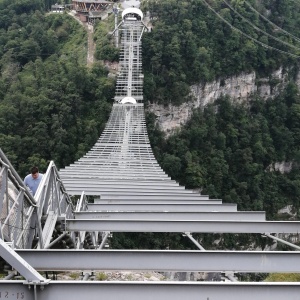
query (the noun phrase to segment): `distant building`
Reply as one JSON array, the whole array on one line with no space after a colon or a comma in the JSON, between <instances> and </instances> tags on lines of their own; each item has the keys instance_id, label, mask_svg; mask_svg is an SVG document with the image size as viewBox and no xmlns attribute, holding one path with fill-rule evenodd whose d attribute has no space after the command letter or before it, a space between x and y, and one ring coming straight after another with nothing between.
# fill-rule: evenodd
<instances>
[{"instance_id":1,"label":"distant building","mask_svg":"<svg viewBox=\"0 0 300 300\"><path fill-rule=\"evenodd\" d=\"M97 19L103 19L103 15L100 13L108 10L114 3L113 1L99 0L73 0L72 3L73 11L74 9L79 16L81 21L86 22L93 22Z\"/></svg>"},{"instance_id":2,"label":"distant building","mask_svg":"<svg viewBox=\"0 0 300 300\"><path fill-rule=\"evenodd\" d=\"M114 3L115 2L103 0L74 0L72 1L73 9L77 12L86 12L86 13L90 11L100 11L105 9L110 5Z\"/></svg>"}]
</instances>

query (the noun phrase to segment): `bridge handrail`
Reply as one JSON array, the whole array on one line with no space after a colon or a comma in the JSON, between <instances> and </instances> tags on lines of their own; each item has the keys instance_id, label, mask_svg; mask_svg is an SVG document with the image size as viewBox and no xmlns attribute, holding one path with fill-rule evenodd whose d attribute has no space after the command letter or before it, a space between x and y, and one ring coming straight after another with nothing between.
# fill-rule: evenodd
<instances>
[{"instance_id":1,"label":"bridge handrail","mask_svg":"<svg viewBox=\"0 0 300 300\"><path fill-rule=\"evenodd\" d=\"M16 185L20 187L25 189L25 196L32 206L37 206L36 200L34 198L28 190L25 185L23 181L8 159L0 147L0 167L5 167L7 168L10 175L9 174L9 179Z\"/></svg>"},{"instance_id":2,"label":"bridge handrail","mask_svg":"<svg viewBox=\"0 0 300 300\"><path fill-rule=\"evenodd\" d=\"M44 174L41 182L36 192L35 199L38 205L38 214L47 214L49 210L51 210L59 213L59 215L68 213L68 215L72 214L75 209L73 204L71 198L67 192L61 180L57 169L55 164L52 160L48 166L46 173Z\"/></svg>"},{"instance_id":3,"label":"bridge handrail","mask_svg":"<svg viewBox=\"0 0 300 300\"><path fill-rule=\"evenodd\" d=\"M67 218L73 218L73 213L75 209L71 198L68 194L61 180L57 169L53 161L51 161L46 172L43 176L42 180L34 197L32 195L0 147L0 233L0 237L7 242L11 242L15 248L31 248L33 240L38 232L39 242L42 243L42 217L48 214L50 210L59 216L63 216Z\"/></svg>"},{"instance_id":4,"label":"bridge handrail","mask_svg":"<svg viewBox=\"0 0 300 300\"><path fill-rule=\"evenodd\" d=\"M50 211L54 214L58 216L63 216L67 218L73 218L73 213L75 209L71 198L67 192L61 180L57 169L55 163L51 161L48 167L46 172L43 177L35 195L35 199L38 205L37 212L37 224L39 235L39 243L41 248L44 248L44 244L42 232L42 220L43 216L48 216Z\"/></svg>"},{"instance_id":5,"label":"bridge handrail","mask_svg":"<svg viewBox=\"0 0 300 300\"><path fill-rule=\"evenodd\" d=\"M22 180L0 147L0 223L1 221L0 230L0 237L7 242L12 242L15 248L29 248L32 242L35 229L32 225L32 221L34 217L34 212L37 206L36 201L25 186Z\"/></svg>"},{"instance_id":6,"label":"bridge handrail","mask_svg":"<svg viewBox=\"0 0 300 300\"><path fill-rule=\"evenodd\" d=\"M75 212L86 211L88 211L88 201L86 195L84 191L83 190L80 198L81 199L78 199L76 207Z\"/></svg>"}]
</instances>

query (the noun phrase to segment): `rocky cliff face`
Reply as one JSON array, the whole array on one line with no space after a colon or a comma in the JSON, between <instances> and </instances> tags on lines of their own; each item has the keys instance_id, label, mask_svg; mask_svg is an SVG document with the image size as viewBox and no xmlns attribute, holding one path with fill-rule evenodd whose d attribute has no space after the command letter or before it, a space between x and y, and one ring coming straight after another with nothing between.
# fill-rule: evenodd
<instances>
[{"instance_id":1,"label":"rocky cliff face","mask_svg":"<svg viewBox=\"0 0 300 300\"><path fill-rule=\"evenodd\" d=\"M187 122L192 113L193 109L204 106L215 101L218 97L228 95L233 101L242 102L247 101L252 95L256 93L265 99L276 96L279 92L288 82L287 75L288 75L282 68L272 73L269 78L258 78L256 72L247 73L243 73L237 76L230 77L226 79L218 80L204 84L199 84L191 86L191 96L192 100L179 106L175 106L171 105L165 106L154 103L149 106L148 110L156 115L157 121L161 129L168 135L172 134L172 132ZM297 84L300 88L300 73L297 79Z\"/></svg>"}]
</instances>

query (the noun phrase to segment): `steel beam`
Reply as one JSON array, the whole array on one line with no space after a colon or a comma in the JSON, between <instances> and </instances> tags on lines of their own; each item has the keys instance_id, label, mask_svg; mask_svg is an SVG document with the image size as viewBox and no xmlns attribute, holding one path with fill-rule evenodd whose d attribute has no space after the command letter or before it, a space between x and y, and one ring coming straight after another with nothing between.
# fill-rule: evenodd
<instances>
[{"instance_id":1,"label":"steel beam","mask_svg":"<svg viewBox=\"0 0 300 300\"><path fill-rule=\"evenodd\" d=\"M137 211L135 212L142 211L159 211L182 212L210 212L214 211L227 212L233 212L237 211L237 205L235 204L176 204L119 204L104 204L98 203L100 204L88 204L88 210L91 211Z\"/></svg>"},{"instance_id":2,"label":"steel beam","mask_svg":"<svg viewBox=\"0 0 300 300\"><path fill-rule=\"evenodd\" d=\"M89 188L93 188L95 187L110 191L114 190L119 191L128 191L128 190L132 192L139 191L160 192L160 191L164 192L169 191L173 193L194 193L194 192L190 190L186 190L183 186L172 185L166 186L168 185L158 185L160 184L152 185L142 184L142 183L134 185L130 185L125 182L121 183L122 182L116 183L109 183L90 180L89 184L83 181L85 180L73 180L68 182L68 186L69 188L78 187L79 183L85 187ZM64 179L64 183L67 182Z\"/></svg>"},{"instance_id":3,"label":"steel beam","mask_svg":"<svg viewBox=\"0 0 300 300\"><path fill-rule=\"evenodd\" d=\"M140 186L137 188L129 188L131 187L123 188L111 186L106 186L104 189L100 184L99 186L97 182L93 183L93 186L89 185L85 185L84 183L77 182L71 185L68 185L68 189L72 191L73 190L77 191L82 190L87 191L85 190L94 191L100 193L104 195L122 195L126 196L137 195L143 195L154 196L156 195L161 196L165 195L174 196L181 196L206 198L210 197L206 195L202 195L185 190L175 186L166 188L164 186L155 188L150 186Z\"/></svg>"},{"instance_id":4,"label":"steel beam","mask_svg":"<svg viewBox=\"0 0 300 300\"><path fill-rule=\"evenodd\" d=\"M218 282L147 282L91 281L51 281L50 284L41 288L37 287L37 299L44 300L64 300L68 299L77 300L87 299L92 300L99 300L99 298L109 300L121 299L126 300L154 300L164 300L168 299L177 300L181 300L187 298L190 300L222 300L226 299L235 300L280 300L284 299L293 300L299 300L300 288L300 283L268 283L262 282L256 283L244 282L246 283ZM33 291L28 289L24 281L19 281L0 281L1 291L6 298L11 299L17 299L30 300L34 299Z\"/></svg>"},{"instance_id":5,"label":"steel beam","mask_svg":"<svg viewBox=\"0 0 300 300\"><path fill-rule=\"evenodd\" d=\"M33 267L37 270L42 271L86 270L98 270L115 271L119 270L128 271L153 271L164 272L168 271L185 272L224 272L229 271L240 272L269 273L273 272L292 273L300 273L300 252L290 251L218 251L189 251L169 250L165 251L159 250L105 250L101 251L97 250L16 250L17 253Z\"/></svg>"},{"instance_id":6,"label":"steel beam","mask_svg":"<svg viewBox=\"0 0 300 300\"><path fill-rule=\"evenodd\" d=\"M99 175L97 174L104 176L111 175L115 175L120 176L118 175L131 176L135 177L138 179L141 177L148 177L155 176L159 178L168 178L167 174L161 170L149 169L150 170L136 169L133 165L131 170L129 171L124 168L128 166L125 165L125 167L119 166L115 169L111 168L110 170L108 166L107 165L107 169L105 168L98 169L98 171L88 170L76 169L71 171L70 169L69 173L72 174L83 175Z\"/></svg>"},{"instance_id":7,"label":"steel beam","mask_svg":"<svg viewBox=\"0 0 300 300\"><path fill-rule=\"evenodd\" d=\"M124 232L188 232L211 233L292 233L300 233L300 222L296 221L226 221L169 221L157 220L153 221L149 220L136 220L132 221L128 220L82 220L66 219L66 226L68 231L101 231Z\"/></svg>"},{"instance_id":8,"label":"steel beam","mask_svg":"<svg viewBox=\"0 0 300 300\"><path fill-rule=\"evenodd\" d=\"M82 176L82 178L98 178L96 179L100 181L109 180L120 180L124 179L125 180L129 180L133 181L138 180L156 180L159 182L161 181L168 180L168 178L167 177L161 178L154 175L148 176L141 176L143 175L138 176L134 176L130 174L123 175L121 174L113 174L115 175L107 174L95 175L89 174L84 175L86 176ZM70 176L71 177L72 177L71 173ZM77 177L80 178L80 176ZM67 183L66 186L67 188Z\"/></svg>"},{"instance_id":9,"label":"steel beam","mask_svg":"<svg viewBox=\"0 0 300 300\"><path fill-rule=\"evenodd\" d=\"M141 200L180 200L184 201L191 200L189 201L198 200L208 200L209 198L208 196L194 195L193 194L181 195L159 194L159 193L151 195L141 193L131 194L122 193L118 194L113 192L109 194L110 193L100 193L102 192L98 193L101 195L101 199L105 200L110 199L117 199L126 201L127 200L134 200L132 199ZM93 195L98 192L94 191L91 191L87 190Z\"/></svg>"},{"instance_id":10,"label":"steel beam","mask_svg":"<svg viewBox=\"0 0 300 300\"><path fill-rule=\"evenodd\" d=\"M120 199L126 198L137 199L135 198L156 199L179 199L186 200L193 199L197 200L202 199L209 199L209 197L200 195L195 193L191 193L182 191L183 192L178 192L173 190L173 192L167 191L150 191L146 189L138 191L118 190L113 190L103 189L100 187L94 187L79 186L75 187L68 187L68 191L86 191L100 193L101 195L101 199L116 198L122 198Z\"/></svg>"},{"instance_id":11,"label":"steel beam","mask_svg":"<svg viewBox=\"0 0 300 300\"><path fill-rule=\"evenodd\" d=\"M113 199L109 199L105 200L103 199L97 200L96 198L94 206L95 205L110 204L136 204L134 205L139 204L139 205L146 204L157 205L161 204L168 205L179 204L183 205L187 204L200 205L205 205L209 204L216 205L222 205L222 200L220 199L215 199L195 200L167 200L163 199L159 200L153 200L129 199L125 200ZM93 204L88 204L91 205Z\"/></svg>"},{"instance_id":12,"label":"steel beam","mask_svg":"<svg viewBox=\"0 0 300 300\"><path fill-rule=\"evenodd\" d=\"M201 221L208 220L206 221L219 220L230 220L241 221L239 220L248 221L265 221L265 212L242 211L234 212L166 212L168 211L160 212L155 211L153 212L124 212L120 211L112 212L98 212L85 211L81 212L75 212L75 219L108 219L131 220L171 220L185 220L190 221L197 220Z\"/></svg>"},{"instance_id":13,"label":"steel beam","mask_svg":"<svg viewBox=\"0 0 300 300\"><path fill-rule=\"evenodd\" d=\"M67 178L74 178L79 179L77 178L88 179L88 178L95 179L101 181L105 180L114 181L124 180L125 181L139 180L140 182L145 181L157 181L158 183L163 182L171 182L171 179L168 177L161 178L156 176L151 176L148 178L140 176L139 178L129 175L109 175L111 176L106 175L96 174L97 175L87 174L83 175L71 174L64 175L69 177ZM63 179L67 177L62 176L62 180ZM100 165L99 168L101 167Z\"/></svg>"},{"instance_id":14,"label":"steel beam","mask_svg":"<svg viewBox=\"0 0 300 300\"><path fill-rule=\"evenodd\" d=\"M83 190L86 195L96 195L101 196L101 200L120 200L124 201L137 200L149 201L156 200L160 202L160 203L165 200L178 200L183 202L184 201L199 201L204 200L211 201L208 196L201 196L199 195L194 197L188 194L179 196L175 195L174 196L170 195L156 195L152 196L148 195L143 196L143 194L138 195L113 195L103 194L99 188L98 192L96 189L92 190L86 189L83 186L80 190L80 188L76 190L70 189L68 187L68 192L71 194L81 195L81 194Z\"/></svg>"},{"instance_id":15,"label":"steel beam","mask_svg":"<svg viewBox=\"0 0 300 300\"><path fill-rule=\"evenodd\" d=\"M97 172L98 170L99 165L103 165L101 166L105 167L105 163L103 164L99 163L100 162L98 159L98 164L88 164L90 163L82 164L75 164L65 167L66 172L74 170L85 171L83 172L87 171L92 170ZM153 162L142 164L139 161L131 160L126 161L131 165L138 169L149 170L158 170L163 172L164 174L163 170L157 162ZM134 148L129 145L128 144L128 148L131 148L132 150L136 150L140 147L134 147ZM146 145L150 148L146 150L147 153L151 149L150 145ZM119 163L125 163L120 158ZM101 149L97 149L95 152L101 151ZM113 149L114 148L113 144L111 144L111 148ZM106 166L106 169L108 169L108 166Z\"/></svg>"},{"instance_id":16,"label":"steel beam","mask_svg":"<svg viewBox=\"0 0 300 300\"><path fill-rule=\"evenodd\" d=\"M102 153L103 149L99 150L94 155L84 156L74 163L69 166L71 169L73 166L88 165L102 165L108 162L109 161L112 163L117 163L124 162L128 163L133 162L138 163L141 165L149 165L159 166L156 159L155 158L151 152L151 156L147 157L140 157L140 159L136 160L131 159L127 157L123 158L118 156L110 157L109 156L109 153ZM62 175L66 176L68 172L66 172L70 169L61 169L61 171ZM113 143L111 148L115 148L116 143ZM171 181L171 177L168 177L168 180ZM120 143L116 145L120 147ZM103 154L108 154L107 157ZM100 150L101 151L101 155L99 155ZM114 132L118 132L117 130ZM138 149L140 148L139 146Z\"/></svg>"},{"instance_id":17,"label":"steel beam","mask_svg":"<svg viewBox=\"0 0 300 300\"><path fill-rule=\"evenodd\" d=\"M179 186L179 184L174 181L136 181L133 185L132 181L128 180L107 180L99 182L96 178L88 178L68 177L64 178L62 175L63 179L63 182L68 184L77 183L75 184L82 183L85 185L90 183L94 181L96 183L100 185L98 186L109 186L113 187L118 186L144 186L149 188L154 187L158 187L162 188L167 187L171 187L180 188L180 189L184 188L183 186Z\"/></svg>"}]
</instances>

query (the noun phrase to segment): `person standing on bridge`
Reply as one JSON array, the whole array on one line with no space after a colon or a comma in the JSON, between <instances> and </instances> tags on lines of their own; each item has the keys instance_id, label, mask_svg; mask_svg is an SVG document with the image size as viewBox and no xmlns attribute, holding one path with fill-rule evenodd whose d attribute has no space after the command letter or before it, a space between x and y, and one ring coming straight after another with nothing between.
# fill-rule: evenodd
<instances>
[{"instance_id":1,"label":"person standing on bridge","mask_svg":"<svg viewBox=\"0 0 300 300\"><path fill-rule=\"evenodd\" d=\"M31 170L31 174L29 174L25 177L24 182L24 183L27 187L32 195L34 196L43 177L43 174L39 173L39 171L37 167L32 167Z\"/></svg>"}]
</instances>

